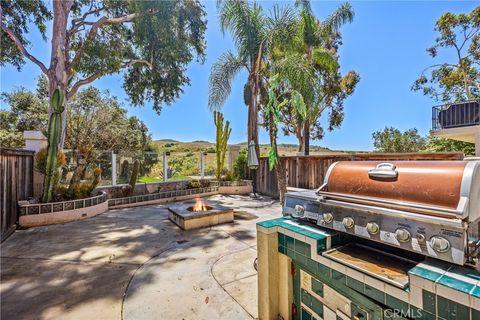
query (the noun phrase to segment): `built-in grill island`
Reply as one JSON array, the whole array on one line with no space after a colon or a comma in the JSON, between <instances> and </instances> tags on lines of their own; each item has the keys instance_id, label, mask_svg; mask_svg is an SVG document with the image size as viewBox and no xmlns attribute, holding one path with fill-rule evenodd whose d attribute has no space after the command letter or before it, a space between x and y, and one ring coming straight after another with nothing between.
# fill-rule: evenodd
<instances>
[{"instance_id":1,"label":"built-in grill island","mask_svg":"<svg viewBox=\"0 0 480 320\"><path fill-rule=\"evenodd\" d=\"M297 189L287 194L282 217L257 223L259 319L326 320L351 319L373 320L400 319L453 320L480 320L480 281L479 244L480 200L480 160L465 161L346 161L332 164L325 174L324 183L316 190Z\"/></svg>"},{"instance_id":2,"label":"built-in grill island","mask_svg":"<svg viewBox=\"0 0 480 320\"><path fill-rule=\"evenodd\" d=\"M316 191L287 192L284 213L296 218L310 221L319 226L405 250L456 264L477 266L479 253L480 191L480 160L469 161L395 161L382 163L373 161L343 161L332 164L325 175L324 184Z\"/></svg>"}]
</instances>

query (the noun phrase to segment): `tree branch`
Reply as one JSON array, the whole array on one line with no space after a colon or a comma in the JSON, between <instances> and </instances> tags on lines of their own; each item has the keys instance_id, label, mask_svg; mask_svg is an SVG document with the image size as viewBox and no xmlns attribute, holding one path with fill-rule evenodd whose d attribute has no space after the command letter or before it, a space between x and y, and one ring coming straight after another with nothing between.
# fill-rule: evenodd
<instances>
[{"instance_id":1,"label":"tree branch","mask_svg":"<svg viewBox=\"0 0 480 320\"><path fill-rule=\"evenodd\" d=\"M96 36L99 28L101 28L106 25L113 24L117 24L131 21L138 15L135 13L130 14L109 18L104 16L95 22L83 22L83 25L92 25L92 26L84 42L93 41ZM73 67L79 61L83 52L85 44L83 44L77 51L75 54L71 64ZM73 75L73 73L69 75L70 79Z\"/></svg>"},{"instance_id":2,"label":"tree branch","mask_svg":"<svg viewBox=\"0 0 480 320\"><path fill-rule=\"evenodd\" d=\"M150 62L146 60L140 59L135 59L128 61L123 64L123 67L127 67L132 65L138 63L146 64L150 69L153 69L153 64Z\"/></svg>"},{"instance_id":3,"label":"tree branch","mask_svg":"<svg viewBox=\"0 0 480 320\"><path fill-rule=\"evenodd\" d=\"M92 82L104 75L104 73L100 72L98 72L86 78L80 80L76 82L68 92L67 95L67 100L71 98L74 94L75 95L78 90L81 86Z\"/></svg>"},{"instance_id":4,"label":"tree branch","mask_svg":"<svg viewBox=\"0 0 480 320\"><path fill-rule=\"evenodd\" d=\"M20 40L14 33L14 32L5 25L2 22L2 26L1 24L2 29L10 38L23 55L38 66L39 66L43 73L45 73L48 77L48 70L44 64L28 52ZM0 15L2 15L2 13L0 10Z\"/></svg>"},{"instance_id":5,"label":"tree branch","mask_svg":"<svg viewBox=\"0 0 480 320\"><path fill-rule=\"evenodd\" d=\"M102 6L102 7L93 10L87 11L87 12L83 14L81 18L72 19L72 26L70 30L69 29L68 34L73 34L78 31L79 28L89 22L84 21L87 17L89 15L101 12L102 11L106 8Z\"/></svg>"}]
</instances>

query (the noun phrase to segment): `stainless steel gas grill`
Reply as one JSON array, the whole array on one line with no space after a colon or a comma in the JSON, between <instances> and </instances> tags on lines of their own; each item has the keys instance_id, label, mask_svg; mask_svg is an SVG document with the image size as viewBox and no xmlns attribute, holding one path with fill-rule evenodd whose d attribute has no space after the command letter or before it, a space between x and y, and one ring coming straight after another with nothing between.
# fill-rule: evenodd
<instances>
[{"instance_id":1,"label":"stainless steel gas grill","mask_svg":"<svg viewBox=\"0 0 480 320\"><path fill-rule=\"evenodd\" d=\"M320 226L406 250L461 265L468 264L477 265L480 245L479 233L480 215L480 161L395 161L384 163L369 161L354 161L336 162L329 167L322 186L316 191L304 191L287 193L284 212L300 219L309 220Z\"/></svg>"}]
</instances>

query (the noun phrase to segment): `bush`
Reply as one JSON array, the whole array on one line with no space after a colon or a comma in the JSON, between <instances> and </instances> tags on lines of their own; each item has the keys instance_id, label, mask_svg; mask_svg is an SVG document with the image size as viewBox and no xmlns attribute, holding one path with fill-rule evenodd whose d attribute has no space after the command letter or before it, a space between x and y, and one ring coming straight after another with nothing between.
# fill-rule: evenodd
<instances>
[{"instance_id":1,"label":"bush","mask_svg":"<svg viewBox=\"0 0 480 320\"><path fill-rule=\"evenodd\" d=\"M192 189L201 188L202 186L200 181L198 180L193 180L189 182L187 186L188 189Z\"/></svg>"},{"instance_id":2,"label":"bush","mask_svg":"<svg viewBox=\"0 0 480 320\"><path fill-rule=\"evenodd\" d=\"M247 157L246 150L242 150L236 160L234 164L234 169L233 167L234 175L239 179L244 179L246 178L247 166Z\"/></svg>"},{"instance_id":3,"label":"bush","mask_svg":"<svg viewBox=\"0 0 480 320\"><path fill-rule=\"evenodd\" d=\"M224 175L223 181L233 181L238 180L238 179L232 171L226 171L226 173Z\"/></svg>"},{"instance_id":4,"label":"bush","mask_svg":"<svg viewBox=\"0 0 480 320\"><path fill-rule=\"evenodd\" d=\"M36 163L35 167L37 171L45 175L46 173L47 152L47 148L42 148L36 153L35 157ZM58 151L57 156L57 169L66 165L66 159L65 155L62 151Z\"/></svg>"},{"instance_id":5,"label":"bush","mask_svg":"<svg viewBox=\"0 0 480 320\"><path fill-rule=\"evenodd\" d=\"M208 187L210 183L206 180L192 180L187 184L187 187L188 189L192 189Z\"/></svg>"},{"instance_id":6,"label":"bush","mask_svg":"<svg viewBox=\"0 0 480 320\"><path fill-rule=\"evenodd\" d=\"M216 151L215 147L210 147L205 151L208 153L216 153Z\"/></svg>"}]
</instances>

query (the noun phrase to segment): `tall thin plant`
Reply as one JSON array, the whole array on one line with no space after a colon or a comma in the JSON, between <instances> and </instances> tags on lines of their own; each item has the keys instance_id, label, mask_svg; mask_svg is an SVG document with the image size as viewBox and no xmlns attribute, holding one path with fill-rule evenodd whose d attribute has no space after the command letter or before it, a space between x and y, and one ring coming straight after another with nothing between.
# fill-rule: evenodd
<instances>
[{"instance_id":1,"label":"tall thin plant","mask_svg":"<svg viewBox=\"0 0 480 320\"><path fill-rule=\"evenodd\" d=\"M225 163L227 147L229 138L231 133L231 130L229 121L224 122L224 117L222 113L214 110L214 123L216 127L216 176L218 180L220 180Z\"/></svg>"},{"instance_id":2,"label":"tall thin plant","mask_svg":"<svg viewBox=\"0 0 480 320\"><path fill-rule=\"evenodd\" d=\"M42 202L46 203L51 201L56 182L55 179L55 170L57 170L57 157L62 131L62 114L64 110L64 99L65 95L64 92L57 88L52 95L51 99L52 111L50 118L48 130L48 141L45 176L43 191Z\"/></svg>"}]
</instances>

